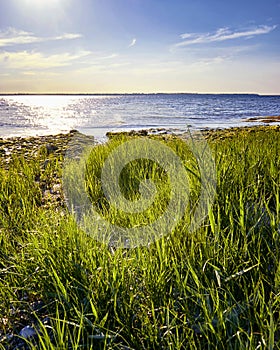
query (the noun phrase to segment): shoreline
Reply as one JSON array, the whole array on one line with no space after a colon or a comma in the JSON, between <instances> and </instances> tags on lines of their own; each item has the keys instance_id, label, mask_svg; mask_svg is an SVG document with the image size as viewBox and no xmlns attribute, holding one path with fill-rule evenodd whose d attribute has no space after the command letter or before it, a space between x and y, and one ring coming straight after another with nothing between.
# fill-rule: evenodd
<instances>
[{"instance_id":1,"label":"shoreline","mask_svg":"<svg viewBox=\"0 0 280 350\"><path fill-rule=\"evenodd\" d=\"M45 153L50 154L52 153L58 156L63 155L66 151L68 142L70 141L75 131L70 131L69 133L63 134L61 133L53 135L22 137L0 138L0 160L5 159L7 164L11 159L13 155L22 156L26 158L34 157L44 150Z\"/></svg>"},{"instance_id":2,"label":"shoreline","mask_svg":"<svg viewBox=\"0 0 280 350\"><path fill-rule=\"evenodd\" d=\"M72 130L67 133L63 133L48 135L36 136L0 138L0 160L6 159L6 161L11 159L13 155L22 156L25 158L34 157L45 147L44 151L48 154L52 153L57 156L64 155L67 149L67 144L75 134L80 132L76 130ZM206 139L221 139L234 136L237 133L256 132L273 130L280 131L280 125L257 125L253 126L246 126L226 128L206 129L199 130ZM153 136L166 137L167 135L170 137L183 137L188 133L186 132L178 134L170 132L168 129L158 128L160 129L152 129L134 130L122 132L108 132L106 135L107 139L123 134L130 136Z\"/></svg>"}]
</instances>

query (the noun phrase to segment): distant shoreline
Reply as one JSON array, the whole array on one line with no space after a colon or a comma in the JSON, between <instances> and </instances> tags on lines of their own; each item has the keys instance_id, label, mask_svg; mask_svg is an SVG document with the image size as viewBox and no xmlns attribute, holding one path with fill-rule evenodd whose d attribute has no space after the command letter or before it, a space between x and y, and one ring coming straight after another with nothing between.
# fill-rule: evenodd
<instances>
[{"instance_id":1,"label":"distant shoreline","mask_svg":"<svg viewBox=\"0 0 280 350\"><path fill-rule=\"evenodd\" d=\"M211 92L207 93L187 92L157 92L139 93L135 92L131 93L64 93L60 92L54 93L24 93L21 92L17 93L0 93L0 96L124 96L126 95L131 96L154 95L191 95L189 96L196 95L205 95L228 96L247 96L264 97L269 96L276 97L280 96L280 94L269 94L247 93L217 93Z\"/></svg>"}]
</instances>

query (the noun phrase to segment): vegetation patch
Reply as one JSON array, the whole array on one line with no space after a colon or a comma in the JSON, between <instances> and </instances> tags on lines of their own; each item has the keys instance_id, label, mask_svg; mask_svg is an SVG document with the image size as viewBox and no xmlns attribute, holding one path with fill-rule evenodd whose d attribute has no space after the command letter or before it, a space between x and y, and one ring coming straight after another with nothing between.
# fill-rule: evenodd
<instances>
[{"instance_id":1,"label":"vegetation patch","mask_svg":"<svg viewBox=\"0 0 280 350\"><path fill-rule=\"evenodd\" d=\"M61 185L63 159L71 134L42 138L0 140L0 149L0 349L215 349L280 349L279 315L280 307L280 195L280 128L276 126L207 131L203 132L216 160L217 184L215 200L200 228L189 233L186 215L173 231L148 246L131 249L116 249L102 244L83 232L67 209ZM143 220L151 221L160 216L167 203L170 186L167 174L154 162L142 160L127 165L122 171L120 185L126 198L136 201L139 197L139 183L144 179L152 177L156 184L158 208L146 211L142 216L127 217L122 213L112 210L97 181L104 161L111 148L137 135L111 135L109 143L95 147L87 163L88 172L85 185L93 203L106 218L121 225L143 224ZM191 198L195 202L199 189L197 164L183 142L184 134L180 138L170 135L145 135L140 137L151 137L164 142L176 152L188 170L193 172Z\"/></svg>"}]
</instances>

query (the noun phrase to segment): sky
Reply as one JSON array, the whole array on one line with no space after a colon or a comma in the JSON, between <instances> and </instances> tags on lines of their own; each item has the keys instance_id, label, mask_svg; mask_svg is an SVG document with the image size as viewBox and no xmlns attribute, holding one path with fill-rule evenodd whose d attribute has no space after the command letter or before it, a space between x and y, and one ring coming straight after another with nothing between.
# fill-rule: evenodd
<instances>
[{"instance_id":1,"label":"sky","mask_svg":"<svg viewBox=\"0 0 280 350\"><path fill-rule=\"evenodd\" d=\"M0 93L146 93L153 92L230 93L280 94L280 0L253 1L243 0L228 1L220 0L0 0Z\"/></svg>"}]
</instances>

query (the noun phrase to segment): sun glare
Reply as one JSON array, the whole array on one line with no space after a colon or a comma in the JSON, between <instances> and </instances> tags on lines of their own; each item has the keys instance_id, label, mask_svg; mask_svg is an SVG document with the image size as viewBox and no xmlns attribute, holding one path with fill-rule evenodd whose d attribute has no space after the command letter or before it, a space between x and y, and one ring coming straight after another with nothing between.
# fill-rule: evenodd
<instances>
[{"instance_id":1,"label":"sun glare","mask_svg":"<svg viewBox=\"0 0 280 350\"><path fill-rule=\"evenodd\" d=\"M72 0L12 0L17 7L18 11L20 11L23 16L31 17L34 22L38 25L42 25L49 24L50 26L54 25L58 21L64 19L66 8Z\"/></svg>"},{"instance_id":2,"label":"sun glare","mask_svg":"<svg viewBox=\"0 0 280 350\"><path fill-rule=\"evenodd\" d=\"M62 5L63 0L22 0L22 3L27 6L31 6L36 8L39 9L44 9L47 7L57 7Z\"/></svg>"}]
</instances>

